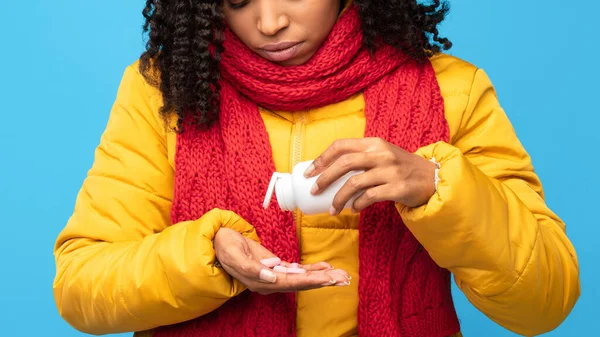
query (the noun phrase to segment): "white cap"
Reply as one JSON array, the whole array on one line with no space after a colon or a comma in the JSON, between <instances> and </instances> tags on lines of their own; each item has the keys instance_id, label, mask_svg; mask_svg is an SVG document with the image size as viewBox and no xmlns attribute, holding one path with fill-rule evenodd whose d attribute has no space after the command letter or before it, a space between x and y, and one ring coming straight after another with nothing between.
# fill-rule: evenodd
<instances>
[{"instance_id":1,"label":"white cap","mask_svg":"<svg viewBox=\"0 0 600 337\"><path fill-rule=\"evenodd\" d=\"M292 186L292 180L291 182L292 175L288 173L279 173L275 172L272 177L269 184L263 204L263 208L266 209L268 208L272 199L274 191L277 191L277 197L279 206L282 210L291 211L295 209L296 205L293 199L293 194L291 190ZM278 180L282 180L282 182L278 184Z\"/></svg>"}]
</instances>

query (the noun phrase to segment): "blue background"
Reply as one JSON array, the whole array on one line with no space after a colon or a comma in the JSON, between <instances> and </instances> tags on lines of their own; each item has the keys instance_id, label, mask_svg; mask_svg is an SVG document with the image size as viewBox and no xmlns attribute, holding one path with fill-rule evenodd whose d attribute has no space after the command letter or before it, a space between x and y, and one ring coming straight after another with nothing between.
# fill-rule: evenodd
<instances>
[{"instance_id":1,"label":"blue background","mask_svg":"<svg viewBox=\"0 0 600 337\"><path fill-rule=\"evenodd\" d=\"M141 32L143 2L116 0L90 1L76 0L34 1L0 0L0 115L3 126L0 135L0 210L3 218L0 253L3 263L0 267L0 323L2 336L84 336L68 326L57 314L52 295L52 283L54 274L53 243L72 211L76 194L92 162L94 149L104 128L124 68L138 57L143 47ZM584 0L572 2L561 0L452 0L452 13L441 31L456 43L451 53L467 60L486 70L497 88L500 99L524 144L532 156L536 169L544 184L548 203L567 223L568 233L578 252L581 267L582 295L575 309L563 325L547 336L583 336L592 335L600 295L598 285L600 281L598 244L599 228L591 213L597 207L595 198L598 192L598 152L600 112L596 99L600 94L598 56L597 16L600 11L600 0ZM455 291L459 313L466 336L515 336L490 321L471 306L461 294Z\"/></svg>"}]
</instances>

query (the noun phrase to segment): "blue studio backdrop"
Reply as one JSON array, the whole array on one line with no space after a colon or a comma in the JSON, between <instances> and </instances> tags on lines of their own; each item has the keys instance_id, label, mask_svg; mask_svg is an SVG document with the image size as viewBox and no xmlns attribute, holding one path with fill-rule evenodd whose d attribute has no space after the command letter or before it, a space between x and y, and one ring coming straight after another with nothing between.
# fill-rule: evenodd
<instances>
[{"instance_id":1,"label":"blue studio backdrop","mask_svg":"<svg viewBox=\"0 0 600 337\"><path fill-rule=\"evenodd\" d=\"M13 337L46 336L76 337L85 335L74 330L59 317L52 296L52 284L55 266L52 251L55 238L72 212L77 192L92 162L94 150L104 128L124 69L138 57L143 48L141 30L143 1L106 0L102 1L76 0L0 0L0 112L2 127L0 134L0 209L2 216L0 283L0 335ZM547 335L552 337L594 336L600 280L598 242L600 231L594 216L598 191L598 153L600 113L597 102L600 73L596 58L600 51L597 25L600 0L569 2L562 0L451 0L452 11L441 32L456 44L450 53L474 63L486 71L496 86L500 100L523 143L532 156L535 167L542 180L550 207L566 221L568 233L577 250L581 267L582 295L573 312L561 327ZM498 326L472 307L462 294L454 288L455 297L465 336L509 337L515 335Z\"/></svg>"}]
</instances>

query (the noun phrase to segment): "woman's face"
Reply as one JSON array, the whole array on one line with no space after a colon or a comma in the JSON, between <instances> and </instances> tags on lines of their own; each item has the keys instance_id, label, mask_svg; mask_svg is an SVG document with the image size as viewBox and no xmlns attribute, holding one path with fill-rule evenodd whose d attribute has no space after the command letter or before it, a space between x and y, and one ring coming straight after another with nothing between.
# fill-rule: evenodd
<instances>
[{"instance_id":1,"label":"woman's face","mask_svg":"<svg viewBox=\"0 0 600 337\"><path fill-rule=\"evenodd\" d=\"M280 65L298 65L307 62L316 52L327 37L338 17L340 8L340 0L223 0L225 18L230 29L252 50L259 55Z\"/></svg>"}]
</instances>

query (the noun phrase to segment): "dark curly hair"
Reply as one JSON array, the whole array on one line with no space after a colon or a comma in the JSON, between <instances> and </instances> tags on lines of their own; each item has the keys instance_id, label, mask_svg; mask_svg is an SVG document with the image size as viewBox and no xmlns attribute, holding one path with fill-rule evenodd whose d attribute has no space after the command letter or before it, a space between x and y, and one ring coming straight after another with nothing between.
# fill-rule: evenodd
<instances>
[{"instance_id":1,"label":"dark curly hair","mask_svg":"<svg viewBox=\"0 0 600 337\"><path fill-rule=\"evenodd\" d=\"M177 118L177 130L181 132L183 120L190 120L192 125L199 127L209 126L218 119L219 99L219 64L223 46L224 17L222 12L223 0L147 0L143 12L145 20L143 31L148 37L145 50L141 56L139 66L141 73L150 84L159 88L163 97L164 104L160 112L166 122L175 114ZM353 0L359 9L366 48L373 52L380 44L387 44L402 50L419 62L452 46L450 40L439 36L438 26L444 19L450 7L446 0L432 0L424 5L418 0ZM214 47L214 53L209 52L209 46Z\"/></svg>"}]
</instances>

